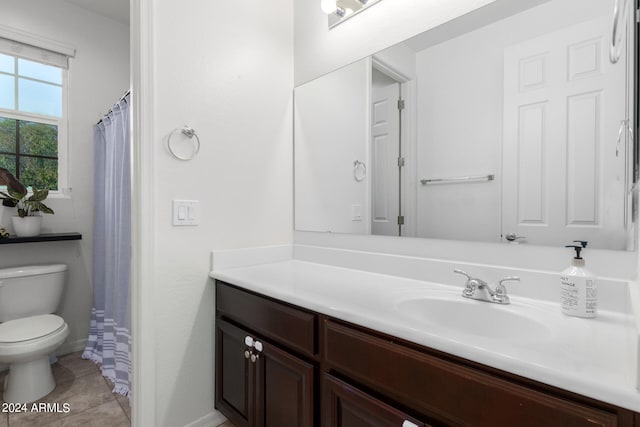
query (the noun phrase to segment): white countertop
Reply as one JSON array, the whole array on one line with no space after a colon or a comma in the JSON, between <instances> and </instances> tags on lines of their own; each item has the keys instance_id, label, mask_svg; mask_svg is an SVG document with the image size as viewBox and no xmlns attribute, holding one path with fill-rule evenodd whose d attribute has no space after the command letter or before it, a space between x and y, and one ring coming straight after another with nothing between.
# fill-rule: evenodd
<instances>
[{"instance_id":1,"label":"white countertop","mask_svg":"<svg viewBox=\"0 0 640 427\"><path fill-rule=\"evenodd\" d=\"M415 321L397 307L403 301L423 295L435 295L454 299L460 296L462 288L388 275L292 259L284 261L242 267L217 269L211 272L211 277L302 307L432 348L625 408L640 412L640 394L636 388L636 360L637 332L630 314L600 310L596 319L579 319L561 314L559 304L512 295L510 305L506 306L474 301L469 303L485 304L491 310L500 309L516 313L520 310L540 319L548 327L549 333L542 338L531 337L527 330L522 330L522 336L508 340L479 336L449 325L425 325ZM487 324L485 328L499 328L511 325Z\"/></svg>"}]
</instances>

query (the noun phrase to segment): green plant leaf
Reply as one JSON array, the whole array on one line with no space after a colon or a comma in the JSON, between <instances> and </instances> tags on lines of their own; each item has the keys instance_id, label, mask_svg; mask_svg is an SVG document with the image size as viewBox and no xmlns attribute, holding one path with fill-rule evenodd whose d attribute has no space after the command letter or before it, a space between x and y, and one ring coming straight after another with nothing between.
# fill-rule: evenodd
<instances>
[{"instance_id":1,"label":"green plant leaf","mask_svg":"<svg viewBox=\"0 0 640 427\"><path fill-rule=\"evenodd\" d=\"M27 210L26 210L22 208L18 208L18 216L22 218L23 218L29 215L28 214Z\"/></svg>"},{"instance_id":2,"label":"green plant leaf","mask_svg":"<svg viewBox=\"0 0 640 427\"><path fill-rule=\"evenodd\" d=\"M48 196L49 190L41 190L33 188L33 193L28 199L28 201L37 202L39 202L45 200Z\"/></svg>"},{"instance_id":3,"label":"green plant leaf","mask_svg":"<svg viewBox=\"0 0 640 427\"><path fill-rule=\"evenodd\" d=\"M11 188L8 188L7 190L10 197L17 200L18 201L23 199L26 195L26 193L22 193L18 192Z\"/></svg>"},{"instance_id":4,"label":"green plant leaf","mask_svg":"<svg viewBox=\"0 0 640 427\"><path fill-rule=\"evenodd\" d=\"M17 206L17 202L15 199L9 198L3 198L2 205L7 207L11 207L12 208Z\"/></svg>"},{"instance_id":5,"label":"green plant leaf","mask_svg":"<svg viewBox=\"0 0 640 427\"><path fill-rule=\"evenodd\" d=\"M37 202L36 210L47 214L54 214L54 212L52 209L40 202Z\"/></svg>"}]
</instances>

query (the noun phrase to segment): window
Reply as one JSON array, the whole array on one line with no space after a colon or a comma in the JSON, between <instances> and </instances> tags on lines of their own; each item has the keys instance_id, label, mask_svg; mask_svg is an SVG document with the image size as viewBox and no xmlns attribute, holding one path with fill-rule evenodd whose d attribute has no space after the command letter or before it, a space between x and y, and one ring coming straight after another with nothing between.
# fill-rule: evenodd
<instances>
[{"instance_id":1,"label":"window","mask_svg":"<svg viewBox=\"0 0 640 427\"><path fill-rule=\"evenodd\" d=\"M60 171L60 154L65 152L65 111L64 101L66 88L66 69L56 66L15 56L0 50L0 166L9 170L28 187L43 189L56 190L64 188L65 181Z\"/></svg>"}]
</instances>

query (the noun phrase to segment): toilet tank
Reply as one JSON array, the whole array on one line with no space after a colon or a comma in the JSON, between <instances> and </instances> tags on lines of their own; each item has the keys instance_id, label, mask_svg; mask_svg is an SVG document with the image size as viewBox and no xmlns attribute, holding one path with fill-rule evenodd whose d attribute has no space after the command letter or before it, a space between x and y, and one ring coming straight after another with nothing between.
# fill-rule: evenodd
<instances>
[{"instance_id":1,"label":"toilet tank","mask_svg":"<svg viewBox=\"0 0 640 427\"><path fill-rule=\"evenodd\" d=\"M50 265L35 265L0 269L0 322L42 314L54 313L57 309L61 299L65 283L65 277L67 266L63 264L54 264Z\"/></svg>"}]
</instances>

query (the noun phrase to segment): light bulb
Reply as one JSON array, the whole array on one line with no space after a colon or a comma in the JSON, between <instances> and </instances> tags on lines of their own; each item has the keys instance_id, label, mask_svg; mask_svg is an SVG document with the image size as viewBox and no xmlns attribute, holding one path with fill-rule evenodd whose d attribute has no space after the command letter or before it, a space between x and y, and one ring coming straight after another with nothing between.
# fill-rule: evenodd
<instances>
[{"instance_id":1,"label":"light bulb","mask_svg":"<svg viewBox=\"0 0 640 427\"><path fill-rule=\"evenodd\" d=\"M329 15L335 12L337 8L336 1L337 0L321 0L320 5L320 6L322 10L325 14Z\"/></svg>"}]
</instances>

